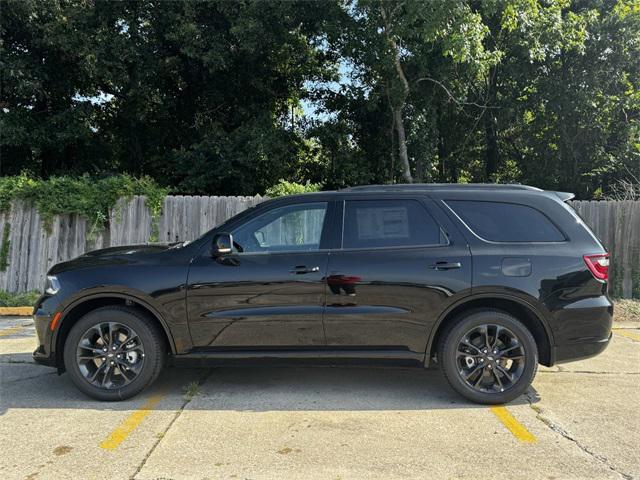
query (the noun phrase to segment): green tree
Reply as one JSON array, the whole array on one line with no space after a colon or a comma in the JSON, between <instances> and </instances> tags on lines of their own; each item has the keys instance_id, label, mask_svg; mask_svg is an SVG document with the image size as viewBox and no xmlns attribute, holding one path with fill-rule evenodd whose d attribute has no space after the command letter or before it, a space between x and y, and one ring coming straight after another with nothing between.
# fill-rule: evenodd
<instances>
[{"instance_id":1,"label":"green tree","mask_svg":"<svg viewBox=\"0 0 640 480\"><path fill-rule=\"evenodd\" d=\"M241 194L262 191L280 178L294 174L298 158L310 152L301 129L289 114L305 95L305 82L331 75L331 58L317 46L325 23L336 5L305 2L216 1L189 3L142 1L12 2L3 4L2 39L3 56L2 173L15 173L26 168L45 176L69 171L103 173L122 171L138 175L147 174L184 192L197 193Z\"/></svg>"},{"instance_id":2,"label":"green tree","mask_svg":"<svg viewBox=\"0 0 640 480\"><path fill-rule=\"evenodd\" d=\"M226 1L181 2L80 0L6 0L0 4L0 175L17 174L25 170L42 177L88 173L102 177L119 172L149 176L178 193L258 194L281 179L304 184L308 181L333 188L360 183L407 181L518 181L546 188L575 191L581 198L611 194L611 185L640 178L640 3L636 0L463 0L425 2L416 0ZM321 116L310 119L300 107L312 99Z\"/></svg>"},{"instance_id":3,"label":"green tree","mask_svg":"<svg viewBox=\"0 0 640 480\"><path fill-rule=\"evenodd\" d=\"M455 66L462 69L471 69L477 74L499 59L494 52L487 51L483 43L487 30L480 17L466 2L430 2L390 0L358 0L347 5L350 24L342 44L342 53L353 62L357 88L364 90L374 104L383 98L389 109L391 132L392 164L398 158L402 179L412 183L416 170L420 179L424 176L422 161L412 166L408 149L410 124L421 125L430 114L424 110L436 108L433 103L416 108L424 94L423 84L427 84L441 96L456 101L449 79L439 77L439 73Z\"/></svg>"},{"instance_id":4,"label":"green tree","mask_svg":"<svg viewBox=\"0 0 640 480\"><path fill-rule=\"evenodd\" d=\"M33 0L1 2L0 12L0 175L17 174L23 169L29 169L38 174L46 175L54 171L65 171L76 166L75 162L99 147L94 141L95 116L94 107L88 98L99 94L94 81L98 60L86 38L86 32L92 28L86 13L87 2L48 2Z\"/></svg>"}]
</instances>

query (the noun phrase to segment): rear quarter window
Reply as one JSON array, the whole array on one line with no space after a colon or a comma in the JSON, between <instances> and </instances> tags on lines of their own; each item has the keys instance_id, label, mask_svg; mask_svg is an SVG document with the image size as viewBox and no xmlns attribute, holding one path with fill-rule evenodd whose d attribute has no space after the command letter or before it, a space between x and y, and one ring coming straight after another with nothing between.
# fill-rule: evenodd
<instances>
[{"instance_id":1,"label":"rear quarter window","mask_svg":"<svg viewBox=\"0 0 640 480\"><path fill-rule=\"evenodd\" d=\"M534 208L520 204L484 201L449 200L445 202L465 224L478 236L486 240L496 242L559 242L567 240L560 230L543 213Z\"/></svg>"}]
</instances>

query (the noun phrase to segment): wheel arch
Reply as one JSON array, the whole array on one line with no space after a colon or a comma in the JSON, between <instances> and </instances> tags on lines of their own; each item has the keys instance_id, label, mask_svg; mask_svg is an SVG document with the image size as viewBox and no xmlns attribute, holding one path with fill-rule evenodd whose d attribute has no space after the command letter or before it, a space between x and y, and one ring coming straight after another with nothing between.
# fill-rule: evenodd
<instances>
[{"instance_id":1,"label":"wheel arch","mask_svg":"<svg viewBox=\"0 0 640 480\"><path fill-rule=\"evenodd\" d=\"M64 344L71 329L79 319L87 313L98 308L112 305L127 306L141 311L148 315L160 325L167 348L170 353L175 354L176 350L175 342L170 330L166 322L162 316L152 305L140 298L132 295L115 292L102 292L85 296L76 300L63 309L61 321L52 342L55 347L54 352L57 366L59 371L64 371L64 361L63 356Z\"/></svg>"},{"instance_id":2,"label":"wheel arch","mask_svg":"<svg viewBox=\"0 0 640 480\"><path fill-rule=\"evenodd\" d=\"M517 297L501 294L483 294L466 298L448 308L439 318L430 336L427 346L424 366L428 366L431 360L436 354L440 340L449 327L454 324L461 314L472 310L485 309L502 310L521 320L534 337L538 350L540 364L550 366L554 364L553 351L553 335L542 313L532 304Z\"/></svg>"}]
</instances>

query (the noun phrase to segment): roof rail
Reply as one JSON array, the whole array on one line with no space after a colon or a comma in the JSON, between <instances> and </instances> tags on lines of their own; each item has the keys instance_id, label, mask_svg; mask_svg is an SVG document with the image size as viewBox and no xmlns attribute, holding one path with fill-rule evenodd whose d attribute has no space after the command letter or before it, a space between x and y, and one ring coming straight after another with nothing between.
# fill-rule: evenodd
<instances>
[{"instance_id":1,"label":"roof rail","mask_svg":"<svg viewBox=\"0 0 640 480\"><path fill-rule=\"evenodd\" d=\"M448 183L415 183L413 184L399 184L377 185L363 185L345 188L340 191L388 191L411 190L428 190L451 189L460 189L517 190L544 191L541 189L527 185L515 184L470 183L466 184Z\"/></svg>"}]
</instances>

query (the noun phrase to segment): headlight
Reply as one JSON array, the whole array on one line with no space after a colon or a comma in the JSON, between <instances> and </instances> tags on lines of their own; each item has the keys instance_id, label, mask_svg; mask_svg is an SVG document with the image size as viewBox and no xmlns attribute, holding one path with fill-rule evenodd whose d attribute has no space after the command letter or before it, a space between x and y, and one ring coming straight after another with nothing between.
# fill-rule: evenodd
<instances>
[{"instance_id":1,"label":"headlight","mask_svg":"<svg viewBox=\"0 0 640 480\"><path fill-rule=\"evenodd\" d=\"M47 294L54 295L60 290L60 284L56 276L47 275L45 287L45 291Z\"/></svg>"}]
</instances>

